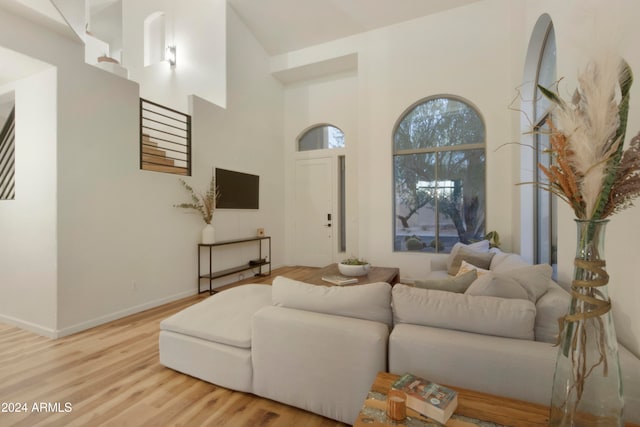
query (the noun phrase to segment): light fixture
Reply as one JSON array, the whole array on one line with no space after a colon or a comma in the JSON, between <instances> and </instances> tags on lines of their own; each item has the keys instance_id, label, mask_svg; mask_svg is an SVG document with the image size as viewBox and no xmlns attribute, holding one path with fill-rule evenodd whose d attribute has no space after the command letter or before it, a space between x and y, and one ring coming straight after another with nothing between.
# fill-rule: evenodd
<instances>
[{"instance_id":1,"label":"light fixture","mask_svg":"<svg viewBox=\"0 0 640 427\"><path fill-rule=\"evenodd\" d=\"M176 47L175 45L173 46L168 46L166 50L167 50L167 59L171 67L175 67L176 63Z\"/></svg>"}]
</instances>

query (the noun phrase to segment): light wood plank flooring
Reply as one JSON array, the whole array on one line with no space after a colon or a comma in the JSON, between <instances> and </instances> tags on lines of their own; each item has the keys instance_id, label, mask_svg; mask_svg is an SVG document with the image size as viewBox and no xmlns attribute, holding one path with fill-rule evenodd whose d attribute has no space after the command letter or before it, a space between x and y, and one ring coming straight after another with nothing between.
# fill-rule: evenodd
<instances>
[{"instance_id":1,"label":"light wood plank flooring","mask_svg":"<svg viewBox=\"0 0 640 427\"><path fill-rule=\"evenodd\" d=\"M161 320L207 296L202 295L191 297L134 315L64 338L53 340L4 324L0 324L0 397L1 411L15 411L13 404L27 403L26 413L0 412L0 426L234 426L319 426L345 426L335 421L249 394L227 390L160 366L158 351L159 324ZM274 270L272 276L258 279L252 278L239 283L270 283L278 273L293 278L303 277L310 269L297 267ZM42 412L34 411L34 403Z\"/></svg>"}]
</instances>

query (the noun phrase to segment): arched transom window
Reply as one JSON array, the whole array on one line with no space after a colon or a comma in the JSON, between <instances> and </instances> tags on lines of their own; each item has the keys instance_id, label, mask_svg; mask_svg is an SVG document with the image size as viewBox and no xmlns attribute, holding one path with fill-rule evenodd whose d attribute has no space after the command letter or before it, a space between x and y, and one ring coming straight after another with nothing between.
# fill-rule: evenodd
<instances>
[{"instance_id":1,"label":"arched transom window","mask_svg":"<svg viewBox=\"0 0 640 427\"><path fill-rule=\"evenodd\" d=\"M328 149L343 148L345 145L344 133L337 127L330 125L318 125L309 129L300 136L298 140L298 151L306 151L324 149Z\"/></svg>"}]
</instances>

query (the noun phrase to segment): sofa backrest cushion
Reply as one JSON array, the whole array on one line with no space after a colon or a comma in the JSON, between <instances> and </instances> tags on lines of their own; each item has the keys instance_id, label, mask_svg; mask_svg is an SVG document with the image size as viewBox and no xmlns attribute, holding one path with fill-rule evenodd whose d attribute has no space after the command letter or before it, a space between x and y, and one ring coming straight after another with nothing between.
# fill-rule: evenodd
<instances>
[{"instance_id":1,"label":"sofa backrest cushion","mask_svg":"<svg viewBox=\"0 0 640 427\"><path fill-rule=\"evenodd\" d=\"M398 284L393 287L392 293L393 313L394 323L404 323L436 327L504 337L533 340L536 311L536 307L531 301L519 299L507 299L484 296L473 296L443 291L414 288L406 285Z\"/></svg>"},{"instance_id":2,"label":"sofa backrest cushion","mask_svg":"<svg viewBox=\"0 0 640 427\"><path fill-rule=\"evenodd\" d=\"M392 326L391 297L391 285L383 282L350 286L322 286L310 284L279 276L273 280L272 301L273 305L310 311L375 321Z\"/></svg>"}]
</instances>

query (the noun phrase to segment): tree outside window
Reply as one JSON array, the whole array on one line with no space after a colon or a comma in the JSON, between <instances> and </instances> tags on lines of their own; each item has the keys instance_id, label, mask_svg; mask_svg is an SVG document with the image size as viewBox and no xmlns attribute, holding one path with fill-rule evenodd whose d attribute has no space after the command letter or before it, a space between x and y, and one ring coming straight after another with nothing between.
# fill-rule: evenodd
<instances>
[{"instance_id":1,"label":"tree outside window","mask_svg":"<svg viewBox=\"0 0 640 427\"><path fill-rule=\"evenodd\" d=\"M435 97L422 101L408 110L401 118L394 133L394 223L394 251L449 252L456 242L469 243L483 238L485 234L485 130L483 121L475 109L460 99L449 97Z\"/></svg>"}]
</instances>

